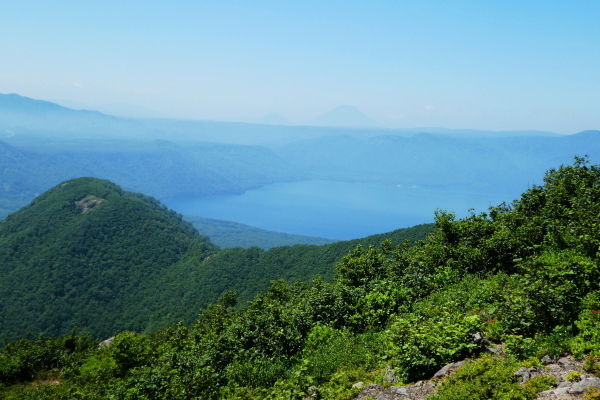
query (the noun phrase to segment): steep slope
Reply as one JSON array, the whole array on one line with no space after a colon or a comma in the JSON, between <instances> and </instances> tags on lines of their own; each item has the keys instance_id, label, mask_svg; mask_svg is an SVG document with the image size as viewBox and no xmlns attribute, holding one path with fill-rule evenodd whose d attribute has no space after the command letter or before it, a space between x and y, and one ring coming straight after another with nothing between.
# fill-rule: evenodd
<instances>
[{"instance_id":1,"label":"steep slope","mask_svg":"<svg viewBox=\"0 0 600 400\"><path fill-rule=\"evenodd\" d=\"M187 257L203 258L215 251L215 247L179 216L149 197L124 191L108 181L91 178L80 178L65 182L38 197L28 206L12 214L0 223L0 298L0 322L3 334L9 336L22 335L28 332L53 334L64 333L74 326L90 330L94 335L105 336L123 329L141 331L154 322L150 310L138 306L145 300L153 298L160 289L156 283L175 263Z\"/></svg>"}]
</instances>

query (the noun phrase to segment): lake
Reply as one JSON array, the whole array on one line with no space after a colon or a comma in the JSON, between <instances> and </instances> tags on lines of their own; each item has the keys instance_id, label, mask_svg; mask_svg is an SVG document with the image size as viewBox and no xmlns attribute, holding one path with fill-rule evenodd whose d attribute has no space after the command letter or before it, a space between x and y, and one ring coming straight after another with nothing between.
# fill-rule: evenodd
<instances>
[{"instance_id":1,"label":"lake","mask_svg":"<svg viewBox=\"0 0 600 400\"><path fill-rule=\"evenodd\" d=\"M317 180L273 184L238 195L220 195L201 197L179 197L164 199L163 203L179 213L242 223L270 230L303 235L344 240L358 238L424 223L433 222L434 210L438 208L455 212L459 218L468 215L468 208L475 208L476 212L485 211L490 206L497 205L504 201L510 202L520 194L485 194L484 191L425 187L410 187Z\"/></svg>"}]
</instances>

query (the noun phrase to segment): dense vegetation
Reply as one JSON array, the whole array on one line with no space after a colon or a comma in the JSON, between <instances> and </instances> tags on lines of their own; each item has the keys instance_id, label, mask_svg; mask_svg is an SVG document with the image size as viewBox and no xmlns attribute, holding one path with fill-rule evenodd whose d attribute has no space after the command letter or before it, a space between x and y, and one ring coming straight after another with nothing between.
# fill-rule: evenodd
<instances>
[{"instance_id":1,"label":"dense vegetation","mask_svg":"<svg viewBox=\"0 0 600 400\"><path fill-rule=\"evenodd\" d=\"M577 357L588 356L587 370L599 373L600 341L600 270L600 166L590 165L583 159L576 159L575 164L548 171L542 186L534 186L510 205L504 204L457 221L451 213L439 212L436 217L437 229L417 246L385 242L379 247L356 247L337 264L335 280L328 284L317 278L311 283L276 281L245 308L235 309L236 293L227 291L217 303L207 308L192 325L175 324L148 335L122 331L111 344L99 347L89 336L73 334L50 339L26 340L8 343L0 354L0 378L6 399L85 399L108 398L133 399L302 399L307 397L328 399L350 399L357 390L350 385L359 380L386 383L394 377L405 383L428 377L442 364L479 355L483 342L474 338L476 332L505 348L506 358L485 356L463 367L442 385L435 399L532 399L538 391L548 388L552 381L542 377L520 387L510 375L523 359L532 364L543 355L555 356L570 353Z\"/></svg>"},{"instance_id":2,"label":"dense vegetation","mask_svg":"<svg viewBox=\"0 0 600 400\"><path fill-rule=\"evenodd\" d=\"M96 337L105 338L125 329L148 332L178 321L193 322L200 311L226 291L236 288L241 303L252 300L257 293L268 289L270 280L284 278L290 281L309 279L315 274L321 274L331 281L335 262L360 242L367 245L381 241L379 236L321 247L313 245L274 248L268 251L257 248L220 250L205 237L199 235L192 225L151 197L125 191L108 181L91 178L77 178L63 183L36 198L34 202L0 222L0 292L1 296L0 313L1 334L10 338L16 338L29 332L56 335L67 332L75 325L90 332ZM425 228L416 227L394 232L389 235L400 244L406 239L423 239L429 231Z\"/></svg>"},{"instance_id":3,"label":"dense vegetation","mask_svg":"<svg viewBox=\"0 0 600 400\"><path fill-rule=\"evenodd\" d=\"M3 300L0 304L0 318L3 334L10 337L24 334L28 331L55 335L69 331L74 326L84 327L103 337L124 329L143 330L152 319L153 307L148 302L160 289L159 280L170 267L187 257L203 258L217 250L214 246L179 216L148 196L126 192L110 182L91 178L80 178L66 182L39 196L34 202L0 222L0 293Z\"/></svg>"},{"instance_id":4,"label":"dense vegetation","mask_svg":"<svg viewBox=\"0 0 600 400\"><path fill-rule=\"evenodd\" d=\"M184 288L182 292L216 293L220 294L232 289L236 290L239 305L244 305L259 293L267 291L272 280L279 279L292 283L298 280L309 282L315 275L319 275L324 281L331 282L334 277L335 264L339 261L351 250L359 246L380 246L382 241L389 240L394 244L400 244L406 241L413 243L426 237L434 228L434 224L424 224L409 228L405 228L384 234L375 235L364 238L338 242L319 246L315 245L299 245L275 247L265 251L257 247L225 249L213 255L203 262L199 273L197 260L191 258L182 263L176 274L170 274L167 281L175 287ZM206 307L207 303L196 303L197 310ZM203 300L210 299L205 294ZM187 308L183 304L179 308ZM182 318L191 322L190 318ZM169 302L168 297L164 301Z\"/></svg>"}]
</instances>

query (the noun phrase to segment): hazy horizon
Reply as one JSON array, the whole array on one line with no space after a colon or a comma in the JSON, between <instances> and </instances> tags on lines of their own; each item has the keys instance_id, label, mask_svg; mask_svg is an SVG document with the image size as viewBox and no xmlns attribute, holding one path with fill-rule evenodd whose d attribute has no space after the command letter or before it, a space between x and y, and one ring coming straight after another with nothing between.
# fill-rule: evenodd
<instances>
[{"instance_id":1,"label":"hazy horizon","mask_svg":"<svg viewBox=\"0 0 600 400\"><path fill-rule=\"evenodd\" d=\"M0 91L45 100L59 99L88 104L125 104L141 107L175 118L219 120L256 120L276 112L293 124L304 123L341 105L353 105L379 126L390 128L439 127L455 129L509 130L537 130L568 133L600 128L599 98L600 32L596 27L600 3L591 0L572 3L538 1L487 3L429 1L416 4L386 1L374 2L307 1L295 4L272 1L248 2L115 2L91 3L68 0L57 3L24 0L5 4L0 19L0 31L5 38L0 76Z\"/></svg>"}]
</instances>

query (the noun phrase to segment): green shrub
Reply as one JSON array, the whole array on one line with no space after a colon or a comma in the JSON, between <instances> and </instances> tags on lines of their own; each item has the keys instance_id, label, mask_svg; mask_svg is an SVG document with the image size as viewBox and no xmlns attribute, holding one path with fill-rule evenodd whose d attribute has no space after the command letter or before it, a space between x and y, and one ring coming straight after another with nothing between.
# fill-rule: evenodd
<instances>
[{"instance_id":1,"label":"green shrub","mask_svg":"<svg viewBox=\"0 0 600 400\"><path fill-rule=\"evenodd\" d=\"M387 341L384 333L368 332L364 334L354 335L325 326L315 326L308 336L305 348L301 356L305 362L306 374L314 378L316 384L321 384L327 381L338 371L342 369L352 369L361 368L365 370L375 369L381 362L381 358L385 352Z\"/></svg>"},{"instance_id":2,"label":"green shrub","mask_svg":"<svg viewBox=\"0 0 600 400\"><path fill-rule=\"evenodd\" d=\"M468 363L456 371L450 376L438 387L436 395L429 398L433 400L487 400L491 399L506 400L525 400L534 399L540 391L548 389L555 382L554 378L543 376L534 378L521 385L514 381L514 373L521 366L514 358L508 357L503 358L487 355L479 359Z\"/></svg>"},{"instance_id":3,"label":"green shrub","mask_svg":"<svg viewBox=\"0 0 600 400\"><path fill-rule=\"evenodd\" d=\"M582 310L575 324L579 331L572 343L572 350L574 355L580 358L587 354L594 356L600 356L600 291L595 291L588 294L582 301Z\"/></svg>"},{"instance_id":4,"label":"green shrub","mask_svg":"<svg viewBox=\"0 0 600 400\"><path fill-rule=\"evenodd\" d=\"M24 338L17 341L7 343L5 347L0 350L0 382L9 385L15 382L31 381L35 378L39 371L56 369L61 370L72 368L80 364L91 351L97 347L97 341L93 340L88 334L77 335L75 330L68 334L53 338L47 338L40 336L36 341Z\"/></svg>"},{"instance_id":5,"label":"green shrub","mask_svg":"<svg viewBox=\"0 0 600 400\"><path fill-rule=\"evenodd\" d=\"M594 387L590 387L585 390L585 393L582 400L599 400L600 398L600 388Z\"/></svg>"},{"instance_id":6,"label":"green shrub","mask_svg":"<svg viewBox=\"0 0 600 400\"><path fill-rule=\"evenodd\" d=\"M593 374L599 375L600 373L600 363L598 358L593 356L588 356L582 367L583 370Z\"/></svg>"},{"instance_id":7,"label":"green shrub","mask_svg":"<svg viewBox=\"0 0 600 400\"><path fill-rule=\"evenodd\" d=\"M581 375L579 372L575 371L571 371L567 376L566 379L570 382L577 382L581 380Z\"/></svg>"},{"instance_id":8,"label":"green shrub","mask_svg":"<svg viewBox=\"0 0 600 400\"><path fill-rule=\"evenodd\" d=\"M398 369L404 381L412 381L430 376L435 370L448 363L460 360L472 354L480 348L473 340L473 334L479 330L481 325L480 317L476 315L466 316L460 313L453 312L452 307L441 305L438 309L433 309L426 313L410 313L401 315L394 319L390 327L390 331L393 348L391 352L394 367Z\"/></svg>"}]
</instances>

